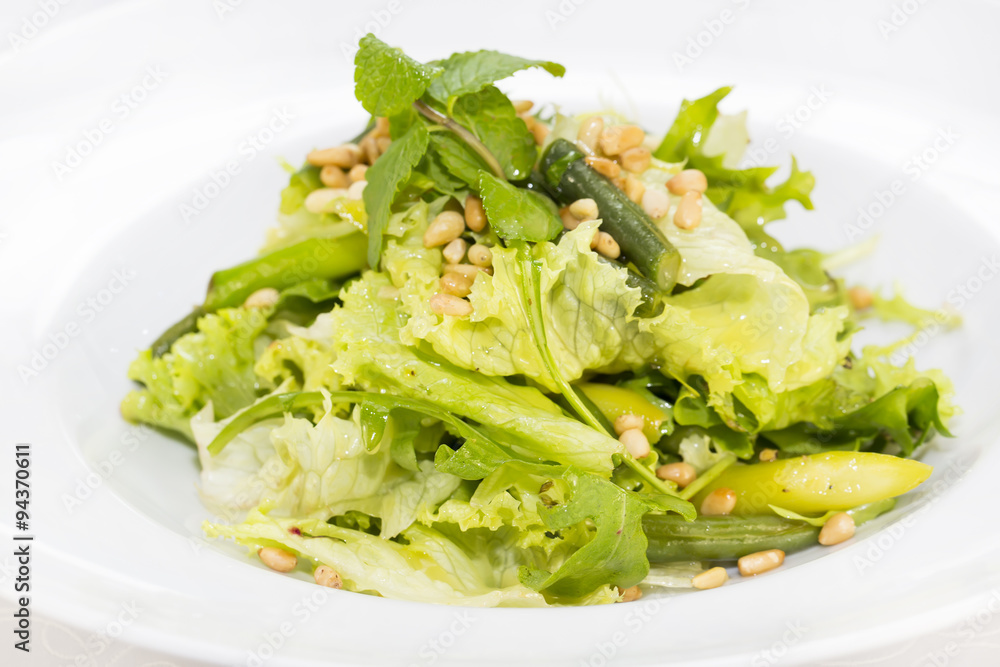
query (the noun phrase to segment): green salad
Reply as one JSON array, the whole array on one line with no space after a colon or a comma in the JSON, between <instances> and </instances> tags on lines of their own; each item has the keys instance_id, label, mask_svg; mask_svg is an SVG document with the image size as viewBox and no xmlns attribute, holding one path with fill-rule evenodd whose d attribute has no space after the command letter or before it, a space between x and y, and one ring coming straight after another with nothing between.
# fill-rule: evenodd
<instances>
[{"instance_id":1,"label":"green salad","mask_svg":"<svg viewBox=\"0 0 1000 667\"><path fill-rule=\"evenodd\" d=\"M814 179L793 160L786 179L774 184L775 167L738 168L748 141L744 118L718 112L728 87L683 105L664 136L653 135L611 111L579 114L506 97L496 83L530 67L560 78L563 66L485 50L422 64L368 34L355 57L356 97L372 119L359 135L319 144L281 193L279 217L258 257L214 273L202 305L163 334L130 365L129 377L140 384L121 404L124 418L174 432L196 444L201 464L200 493L217 520L203 526L208 536L235 540L267 566L335 588L405 600L479 606L539 606L631 601L655 587L712 588L779 567L788 552L840 543L930 476L931 467L911 457L955 415L952 385L942 373L889 359L903 344L852 349L852 337L868 317L910 322L915 330L933 313L837 279L829 271L861 253L784 248L766 229L792 201L809 210Z\"/></svg>"}]
</instances>

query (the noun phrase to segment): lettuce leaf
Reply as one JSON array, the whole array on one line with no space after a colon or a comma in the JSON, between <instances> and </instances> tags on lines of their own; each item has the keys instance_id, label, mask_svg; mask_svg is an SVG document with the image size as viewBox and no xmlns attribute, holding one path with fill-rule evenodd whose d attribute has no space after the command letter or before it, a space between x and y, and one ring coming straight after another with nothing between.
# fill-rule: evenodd
<instances>
[{"instance_id":1,"label":"lettuce leaf","mask_svg":"<svg viewBox=\"0 0 1000 667\"><path fill-rule=\"evenodd\" d=\"M144 388L131 391L123 400L121 406L122 416L131 421L142 422L178 432L192 440L190 419L207 405L212 404L216 417L223 418L254 402L261 387L254 370L255 342L267 326L267 312L259 309L245 309L241 307L221 310L201 317L197 323L198 331L184 335L174 342L170 351L159 357L153 357L150 350L142 351L129 367L128 377L143 384Z\"/></svg>"}]
</instances>

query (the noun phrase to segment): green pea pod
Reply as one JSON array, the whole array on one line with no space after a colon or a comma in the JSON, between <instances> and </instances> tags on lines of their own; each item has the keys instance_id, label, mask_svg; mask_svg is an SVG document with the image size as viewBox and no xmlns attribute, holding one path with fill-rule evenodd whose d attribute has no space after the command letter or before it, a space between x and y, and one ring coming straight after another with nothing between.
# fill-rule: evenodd
<instances>
[{"instance_id":1,"label":"green pea pod","mask_svg":"<svg viewBox=\"0 0 1000 667\"><path fill-rule=\"evenodd\" d=\"M242 304L249 295L262 288L271 287L280 290L310 279L340 279L355 273L364 267L367 248L367 238L363 233L355 232L344 236L331 238L312 238L213 274L203 308L209 312Z\"/></svg>"},{"instance_id":2,"label":"green pea pod","mask_svg":"<svg viewBox=\"0 0 1000 667\"><path fill-rule=\"evenodd\" d=\"M733 513L740 515L770 514L770 504L799 513L821 513L833 510L841 510L901 495L915 488L930 476L933 468L921 462L878 453L834 451L825 453L779 460L773 462L731 466L697 494L692 501L697 505L714 489L724 487L732 489L738 497Z\"/></svg>"},{"instance_id":3,"label":"green pea pod","mask_svg":"<svg viewBox=\"0 0 1000 667\"><path fill-rule=\"evenodd\" d=\"M816 545L820 528L803 521L791 520L776 515L746 516L703 516L691 521L672 515L648 514L643 520L643 529L648 539L647 555L651 563L683 561L730 561L758 551L776 549L789 553ZM892 509L896 503L892 498L848 510L856 525L860 525Z\"/></svg>"}]
</instances>

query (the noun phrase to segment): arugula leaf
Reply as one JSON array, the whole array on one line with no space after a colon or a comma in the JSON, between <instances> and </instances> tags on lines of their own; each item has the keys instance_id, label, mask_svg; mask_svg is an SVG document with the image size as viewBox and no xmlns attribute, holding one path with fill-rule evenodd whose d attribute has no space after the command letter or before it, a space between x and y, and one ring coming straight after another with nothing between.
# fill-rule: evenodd
<instances>
[{"instance_id":1,"label":"arugula leaf","mask_svg":"<svg viewBox=\"0 0 1000 667\"><path fill-rule=\"evenodd\" d=\"M485 145L501 164L508 179L521 180L527 178L537 157L536 144L524 121L518 117L515 108L508 98L494 86L488 86L479 92L460 97L454 105L452 117L469 130Z\"/></svg>"},{"instance_id":2,"label":"arugula leaf","mask_svg":"<svg viewBox=\"0 0 1000 667\"><path fill-rule=\"evenodd\" d=\"M574 553L554 572L526 567L519 571L520 582L533 589L559 595L580 596L605 583L625 588L640 582L650 570L646 554L648 542L642 527L642 518L654 505L614 484L592 475L568 471L564 476L571 489L571 500L566 504L543 512L542 517L550 531L563 530L591 518L596 526L596 533L593 538Z\"/></svg>"},{"instance_id":3,"label":"arugula leaf","mask_svg":"<svg viewBox=\"0 0 1000 667\"><path fill-rule=\"evenodd\" d=\"M432 65L425 65L407 56L399 49L388 45L369 33L358 42L360 47L355 57L355 95L367 112L377 116L389 116L401 112L423 95L431 81L442 73L441 69Z\"/></svg>"},{"instance_id":4,"label":"arugula leaf","mask_svg":"<svg viewBox=\"0 0 1000 667\"><path fill-rule=\"evenodd\" d=\"M460 96L478 92L497 81L506 78L519 71L534 67L540 67L556 77L562 77L566 71L563 66L553 62L528 59L488 50L483 51L456 53L444 60L436 62L443 70L443 74L432 82L428 89L428 95L446 104Z\"/></svg>"},{"instance_id":5,"label":"arugula leaf","mask_svg":"<svg viewBox=\"0 0 1000 667\"><path fill-rule=\"evenodd\" d=\"M810 195L815 183L812 173L800 171L793 157L791 176L783 183L770 188L765 182L777 171L778 167L754 167L746 169L731 169L725 165L734 162L734 155L725 153L710 155L706 152L707 138L719 116L717 104L731 92L731 87L723 87L698 100L684 100L673 124L653 156L668 162L686 162L687 167L701 170L705 173L709 186L706 194L713 203L741 225L759 255L770 257L782 247L762 229L766 223L786 217L784 206L790 200L798 201L806 209L813 209ZM745 144L731 147L741 155Z\"/></svg>"},{"instance_id":6,"label":"arugula leaf","mask_svg":"<svg viewBox=\"0 0 1000 667\"><path fill-rule=\"evenodd\" d=\"M489 167L479 156L462 141L450 132L433 132L430 136L436 155L451 174L459 179L474 190L479 191L479 174L484 171L488 171Z\"/></svg>"},{"instance_id":7,"label":"arugula leaf","mask_svg":"<svg viewBox=\"0 0 1000 667\"><path fill-rule=\"evenodd\" d=\"M531 191L518 188L483 171L479 178L479 188L487 218L492 227L500 237L508 241L519 241L542 242L555 238L563 228L555 208L551 201Z\"/></svg>"},{"instance_id":8,"label":"arugula leaf","mask_svg":"<svg viewBox=\"0 0 1000 667\"><path fill-rule=\"evenodd\" d=\"M382 237L390 216L391 208L397 194L409 179L413 169L422 159L426 151L428 143L428 133L421 124L416 123L400 138L392 142L385 153L374 163L366 173L368 183L363 192L363 199L368 215L368 263L374 268L378 268L382 246Z\"/></svg>"}]
</instances>

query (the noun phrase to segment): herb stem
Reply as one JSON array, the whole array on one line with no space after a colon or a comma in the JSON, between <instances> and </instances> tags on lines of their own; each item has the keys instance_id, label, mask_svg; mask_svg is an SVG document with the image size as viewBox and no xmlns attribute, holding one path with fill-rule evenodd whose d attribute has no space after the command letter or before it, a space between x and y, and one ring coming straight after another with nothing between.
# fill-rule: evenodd
<instances>
[{"instance_id":1,"label":"herb stem","mask_svg":"<svg viewBox=\"0 0 1000 667\"><path fill-rule=\"evenodd\" d=\"M506 176L501 165L496 158L489 150L474 134L451 118L441 114L422 101L418 100L413 103L413 107L422 115L433 122L439 124L455 134L468 145L483 159L495 176L506 181Z\"/></svg>"}]
</instances>

